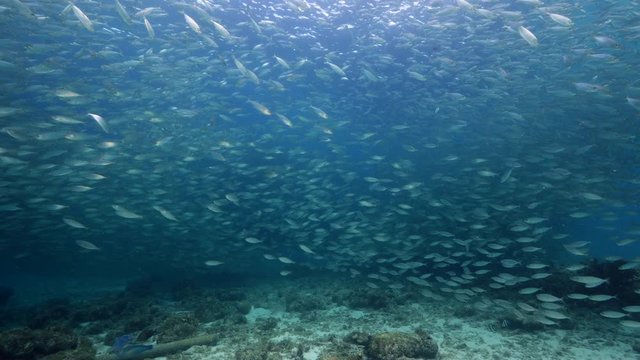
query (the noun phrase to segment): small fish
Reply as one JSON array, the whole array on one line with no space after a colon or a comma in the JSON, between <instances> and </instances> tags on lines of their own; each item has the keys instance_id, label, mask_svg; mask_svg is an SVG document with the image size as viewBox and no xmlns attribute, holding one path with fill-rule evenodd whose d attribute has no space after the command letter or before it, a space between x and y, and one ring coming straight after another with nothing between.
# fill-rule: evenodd
<instances>
[{"instance_id":1,"label":"small fish","mask_svg":"<svg viewBox=\"0 0 640 360\"><path fill-rule=\"evenodd\" d=\"M76 244L82 248L88 250L99 250L101 249L89 241L81 240L75 240Z\"/></svg>"},{"instance_id":2,"label":"small fish","mask_svg":"<svg viewBox=\"0 0 640 360\"><path fill-rule=\"evenodd\" d=\"M312 251L314 250L309 249L309 247L305 245L301 244L298 245L298 246L300 249L308 254L316 254Z\"/></svg>"},{"instance_id":3,"label":"small fish","mask_svg":"<svg viewBox=\"0 0 640 360\"><path fill-rule=\"evenodd\" d=\"M524 220L524 222L530 225L533 225L538 224L542 222L548 221L548 219L547 218L537 217L529 217Z\"/></svg>"},{"instance_id":4,"label":"small fish","mask_svg":"<svg viewBox=\"0 0 640 360\"><path fill-rule=\"evenodd\" d=\"M102 116L98 115L99 114L88 113L88 117L89 116L98 123L98 124L105 133L109 133L109 129L107 123Z\"/></svg>"},{"instance_id":5,"label":"small fish","mask_svg":"<svg viewBox=\"0 0 640 360\"><path fill-rule=\"evenodd\" d=\"M640 111L640 99L634 98L626 97L627 104L631 106L635 109Z\"/></svg>"},{"instance_id":6,"label":"small fish","mask_svg":"<svg viewBox=\"0 0 640 360\"><path fill-rule=\"evenodd\" d=\"M214 27L219 33L222 37L228 40L232 40L232 36L228 30L221 24L213 20L210 20L210 21Z\"/></svg>"},{"instance_id":7,"label":"small fish","mask_svg":"<svg viewBox=\"0 0 640 360\"><path fill-rule=\"evenodd\" d=\"M342 68L341 68L337 65L328 61L325 63L337 74L342 78L347 79L348 79L346 74L343 70Z\"/></svg>"},{"instance_id":8,"label":"small fish","mask_svg":"<svg viewBox=\"0 0 640 360\"><path fill-rule=\"evenodd\" d=\"M87 227L81 223L75 220L68 218L63 218L63 222L72 227L80 229L87 229Z\"/></svg>"},{"instance_id":9,"label":"small fish","mask_svg":"<svg viewBox=\"0 0 640 360\"><path fill-rule=\"evenodd\" d=\"M118 216L129 219L139 219L143 217L121 206L113 204L112 207L115 211Z\"/></svg>"},{"instance_id":10,"label":"small fish","mask_svg":"<svg viewBox=\"0 0 640 360\"><path fill-rule=\"evenodd\" d=\"M230 194L226 194L225 197L227 200L236 205L239 205L239 200L238 196L232 193L228 193Z\"/></svg>"},{"instance_id":11,"label":"small fish","mask_svg":"<svg viewBox=\"0 0 640 360\"><path fill-rule=\"evenodd\" d=\"M285 125L288 127L292 127L293 125L293 124L290 119L289 119L285 116L281 114L277 113L276 112L276 117Z\"/></svg>"},{"instance_id":12,"label":"small fish","mask_svg":"<svg viewBox=\"0 0 640 360\"><path fill-rule=\"evenodd\" d=\"M528 247L523 247L522 250L524 252L530 253L535 252L542 250L543 249L539 247L527 246Z\"/></svg>"},{"instance_id":13,"label":"small fish","mask_svg":"<svg viewBox=\"0 0 640 360\"><path fill-rule=\"evenodd\" d=\"M156 7L146 7L135 13L135 16L138 17L145 17L150 14L154 11L160 9Z\"/></svg>"},{"instance_id":14,"label":"small fish","mask_svg":"<svg viewBox=\"0 0 640 360\"><path fill-rule=\"evenodd\" d=\"M569 319L569 317L557 311L551 310L543 310L542 313L545 317L550 318L556 320L560 320Z\"/></svg>"},{"instance_id":15,"label":"small fish","mask_svg":"<svg viewBox=\"0 0 640 360\"><path fill-rule=\"evenodd\" d=\"M206 262L205 260L205 265L208 266L218 266L224 264L224 262L216 260L207 260Z\"/></svg>"},{"instance_id":16,"label":"small fish","mask_svg":"<svg viewBox=\"0 0 640 360\"><path fill-rule=\"evenodd\" d=\"M528 29L523 26L518 26L518 31L520 35L529 45L535 47L539 45L538 40L536 36Z\"/></svg>"},{"instance_id":17,"label":"small fish","mask_svg":"<svg viewBox=\"0 0 640 360\"><path fill-rule=\"evenodd\" d=\"M588 200L596 201L603 200L603 198L599 195L592 193L585 192L580 195L585 199Z\"/></svg>"},{"instance_id":18,"label":"small fish","mask_svg":"<svg viewBox=\"0 0 640 360\"><path fill-rule=\"evenodd\" d=\"M19 108L11 107L0 107L0 118L15 114L16 113L20 111L20 109Z\"/></svg>"},{"instance_id":19,"label":"small fish","mask_svg":"<svg viewBox=\"0 0 640 360\"><path fill-rule=\"evenodd\" d=\"M82 124L83 122L79 120L67 116L59 115L55 115L51 117L54 121L62 124L74 125L78 124Z\"/></svg>"},{"instance_id":20,"label":"small fish","mask_svg":"<svg viewBox=\"0 0 640 360\"><path fill-rule=\"evenodd\" d=\"M29 18L33 18L35 16L34 15L30 8L21 1L19 0L10 0L9 2L14 6L19 14L25 17Z\"/></svg>"},{"instance_id":21,"label":"small fish","mask_svg":"<svg viewBox=\"0 0 640 360\"><path fill-rule=\"evenodd\" d=\"M241 74L257 85L260 84L260 80L255 73L250 70L246 68L244 64L234 56L232 56L232 58L236 67L240 72Z\"/></svg>"},{"instance_id":22,"label":"small fish","mask_svg":"<svg viewBox=\"0 0 640 360\"><path fill-rule=\"evenodd\" d=\"M531 288L524 288L518 291L519 294L527 295L529 294L533 294L541 290L541 288L535 288L529 287Z\"/></svg>"},{"instance_id":23,"label":"small fish","mask_svg":"<svg viewBox=\"0 0 640 360\"><path fill-rule=\"evenodd\" d=\"M523 310L528 312L532 312L536 311L536 308L526 303L521 302L517 302L518 307L519 307Z\"/></svg>"},{"instance_id":24,"label":"small fish","mask_svg":"<svg viewBox=\"0 0 640 360\"><path fill-rule=\"evenodd\" d=\"M589 296L584 294L576 293L571 293L567 295L567 297L573 300L583 300L588 298Z\"/></svg>"},{"instance_id":25,"label":"small fish","mask_svg":"<svg viewBox=\"0 0 640 360\"><path fill-rule=\"evenodd\" d=\"M65 208L67 208L67 206L58 204L49 204L51 205L46 205L45 204L44 209L52 211L56 211L61 210Z\"/></svg>"},{"instance_id":26,"label":"small fish","mask_svg":"<svg viewBox=\"0 0 640 360\"><path fill-rule=\"evenodd\" d=\"M588 249L583 249L576 247L574 247L564 244L563 243L563 247L569 252L574 255L579 256L587 256L588 254Z\"/></svg>"},{"instance_id":27,"label":"small fish","mask_svg":"<svg viewBox=\"0 0 640 360\"><path fill-rule=\"evenodd\" d=\"M549 267L549 265L540 263L532 263L525 266L529 269L535 270L542 269L548 267Z\"/></svg>"},{"instance_id":28,"label":"small fish","mask_svg":"<svg viewBox=\"0 0 640 360\"><path fill-rule=\"evenodd\" d=\"M550 18L555 22L563 26L569 27L573 26L573 23L571 19L565 16L558 14L553 13L549 13Z\"/></svg>"},{"instance_id":29,"label":"small fish","mask_svg":"<svg viewBox=\"0 0 640 360\"><path fill-rule=\"evenodd\" d=\"M545 325L550 325L548 326L554 325L558 325L558 323L547 318L542 316L539 316L535 318L536 321Z\"/></svg>"},{"instance_id":30,"label":"small fish","mask_svg":"<svg viewBox=\"0 0 640 360\"><path fill-rule=\"evenodd\" d=\"M627 306L622 308L625 312L634 313L640 313L640 305L630 305L632 306Z\"/></svg>"},{"instance_id":31,"label":"small fish","mask_svg":"<svg viewBox=\"0 0 640 360\"><path fill-rule=\"evenodd\" d=\"M584 284L586 288L593 288L605 283L608 283L608 279L602 279L597 277L591 276L572 276L574 277L570 277L570 280Z\"/></svg>"},{"instance_id":32,"label":"small fish","mask_svg":"<svg viewBox=\"0 0 640 360\"><path fill-rule=\"evenodd\" d=\"M88 31L93 32L94 30L93 25L91 21L83 11L75 5L71 4L71 8L75 16Z\"/></svg>"},{"instance_id":33,"label":"small fish","mask_svg":"<svg viewBox=\"0 0 640 360\"><path fill-rule=\"evenodd\" d=\"M590 83L580 82L575 82L574 85L576 89L576 90L589 93L602 93L606 91L608 87L604 86Z\"/></svg>"},{"instance_id":34,"label":"small fish","mask_svg":"<svg viewBox=\"0 0 640 360\"><path fill-rule=\"evenodd\" d=\"M541 293L543 294L537 294L536 297L539 301L544 302L558 302L563 300L551 294Z\"/></svg>"},{"instance_id":35,"label":"small fish","mask_svg":"<svg viewBox=\"0 0 640 360\"><path fill-rule=\"evenodd\" d=\"M582 264L575 264L567 267L566 270L571 272L575 272L583 269L587 267L586 266Z\"/></svg>"},{"instance_id":36,"label":"small fish","mask_svg":"<svg viewBox=\"0 0 640 360\"><path fill-rule=\"evenodd\" d=\"M148 34L149 38L154 39L155 37L155 32L151 24L146 17L143 17L144 24Z\"/></svg>"},{"instance_id":37,"label":"small fish","mask_svg":"<svg viewBox=\"0 0 640 360\"><path fill-rule=\"evenodd\" d=\"M265 106L258 102L251 100L247 100L254 108L264 115L268 116L272 115L272 112Z\"/></svg>"},{"instance_id":38,"label":"small fish","mask_svg":"<svg viewBox=\"0 0 640 360\"><path fill-rule=\"evenodd\" d=\"M281 257L276 258L281 262L287 264L291 264L295 263L294 261L286 257L281 256Z\"/></svg>"},{"instance_id":39,"label":"small fish","mask_svg":"<svg viewBox=\"0 0 640 360\"><path fill-rule=\"evenodd\" d=\"M153 206L152 208L157 211L164 217L169 220L174 221L178 221L178 220L172 213L165 209L159 206Z\"/></svg>"},{"instance_id":40,"label":"small fish","mask_svg":"<svg viewBox=\"0 0 640 360\"><path fill-rule=\"evenodd\" d=\"M278 63L279 64L283 67L287 69L290 69L290 65L283 59L279 57L274 55L274 57Z\"/></svg>"},{"instance_id":41,"label":"small fish","mask_svg":"<svg viewBox=\"0 0 640 360\"><path fill-rule=\"evenodd\" d=\"M508 170L503 173L500 179L500 183L504 183L508 181L511 176L513 169L514 168L509 168Z\"/></svg>"},{"instance_id":42,"label":"small fish","mask_svg":"<svg viewBox=\"0 0 640 360\"><path fill-rule=\"evenodd\" d=\"M608 311L602 311L600 314L601 316L612 319L619 319L630 315L623 313L615 311L611 311L607 310Z\"/></svg>"},{"instance_id":43,"label":"small fish","mask_svg":"<svg viewBox=\"0 0 640 360\"><path fill-rule=\"evenodd\" d=\"M636 262L628 262L623 264L618 267L618 270L622 270L622 271L626 270L630 270L640 268L640 262Z\"/></svg>"},{"instance_id":44,"label":"small fish","mask_svg":"<svg viewBox=\"0 0 640 360\"><path fill-rule=\"evenodd\" d=\"M588 297L589 300L598 302L602 302L611 300L616 298L616 296L609 295L603 294L598 294L596 295L592 295Z\"/></svg>"},{"instance_id":45,"label":"small fish","mask_svg":"<svg viewBox=\"0 0 640 360\"><path fill-rule=\"evenodd\" d=\"M118 13L122 19L127 25L131 25L132 24L132 20L123 6L119 1L120 0L115 0L115 3L116 9Z\"/></svg>"},{"instance_id":46,"label":"small fish","mask_svg":"<svg viewBox=\"0 0 640 360\"><path fill-rule=\"evenodd\" d=\"M624 320L619 323L622 325L622 326L635 329L640 329L640 322L632 320Z\"/></svg>"},{"instance_id":47,"label":"small fish","mask_svg":"<svg viewBox=\"0 0 640 360\"><path fill-rule=\"evenodd\" d=\"M624 246L628 245L637 241L637 239L623 239L616 242L616 245L620 246Z\"/></svg>"},{"instance_id":48,"label":"small fish","mask_svg":"<svg viewBox=\"0 0 640 360\"><path fill-rule=\"evenodd\" d=\"M616 40L612 38L607 36L598 35L593 37L597 44L603 46L609 47L620 48L621 46Z\"/></svg>"},{"instance_id":49,"label":"small fish","mask_svg":"<svg viewBox=\"0 0 640 360\"><path fill-rule=\"evenodd\" d=\"M472 4L465 0L456 0L457 5L463 9L467 11L474 12L476 11L476 9Z\"/></svg>"},{"instance_id":50,"label":"small fish","mask_svg":"<svg viewBox=\"0 0 640 360\"><path fill-rule=\"evenodd\" d=\"M201 28L200 27L195 20L185 13L183 14L186 22L191 29L198 34L201 34L202 32Z\"/></svg>"},{"instance_id":51,"label":"small fish","mask_svg":"<svg viewBox=\"0 0 640 360\"><path fill-rule=\"evenodd\" d=\"M84 175L85 178L91 180L101 180L106 179L106 177L100 174L95 173L92 173Z\"/></svg>"},{"instance_id":52,"label":"small fish","mask_svg":"<svg viewBox=\"0 0 640 360\"><path fill-rule=\"evenodd\" d=\"M502 266L506 268L512 268L520 264L521 264L521 262L516 260L510 259L502 259L501 262Z\"/></svg>"},{"instance_id":53,"label":"small fish","mask_svg":"<svg viewBox=\"0 0 640 360\"><path fill-rule=\"evenodd\" d=\"M313 106L310 106L313 111L314 109L314 111L317 115L323 119L327 120L329 118L328 114L321 109L317 107Z\"/></svg>"},{"instance_id":54,"label":"small fish","mask_svg":"<svg viewBox=\"0 0 640 360\"><path fill-rule=\"evenodd\" d=\"M73 98L80 97L81 95L73 91L65 89L59 89L54 91L54 95L60 98L66 99L67 98Z\"/></svg>"}]
</instances>

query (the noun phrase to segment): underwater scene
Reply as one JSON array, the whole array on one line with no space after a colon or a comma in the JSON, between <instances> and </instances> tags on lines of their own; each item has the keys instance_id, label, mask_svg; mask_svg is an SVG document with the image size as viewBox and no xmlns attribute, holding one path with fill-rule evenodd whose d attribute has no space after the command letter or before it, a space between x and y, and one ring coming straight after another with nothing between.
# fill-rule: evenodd
<instances>
[{"instance_id":1,"label":"underwater scene","mask_svg":"<svg viewBox=\"0 0 640 360\"><path fill-rule=\"evenodd\" d=\"M152 360L467 360L526 359L625 360L640 358L640 0L0 0L0 360Z\"/></svg>"}]
</instances>

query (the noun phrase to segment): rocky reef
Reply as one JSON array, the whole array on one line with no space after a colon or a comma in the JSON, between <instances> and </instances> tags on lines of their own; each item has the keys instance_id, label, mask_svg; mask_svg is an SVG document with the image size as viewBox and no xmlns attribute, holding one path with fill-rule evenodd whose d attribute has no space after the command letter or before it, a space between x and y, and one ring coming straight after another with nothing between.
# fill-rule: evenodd
<instances>
[{"instance_id":1,"label":"rocky reef","mask_svg":"<svg viewBox=\"0 0 640 360\"><path fill-rule=\"evenodd\" d=\"M366 346L366 353L372 360L425 359L435 359L438 353L438 346L434 339L426 332L422 331L417 331L414 333L390 332L377 334L372 336Z\"/></svg>"},{"instance_id":2,"label":"rocky reef","mask_svg":"<svg viewBox=\"0 0 640 360\"><path fill-rule=\"evenodd\" d=\"M62 327L49 327L41 329L18 328L0 332L0 359L5 360L36 359L59 360L65 359L84 360L94 359L95 351L88 340L75 334L71 329Z\"/></svg>"}]
</instances>

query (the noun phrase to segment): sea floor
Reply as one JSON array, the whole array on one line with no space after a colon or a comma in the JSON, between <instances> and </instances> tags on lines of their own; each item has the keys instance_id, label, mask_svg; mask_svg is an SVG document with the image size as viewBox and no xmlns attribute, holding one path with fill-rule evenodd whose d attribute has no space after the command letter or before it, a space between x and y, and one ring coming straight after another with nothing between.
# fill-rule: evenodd
<instances>
[{"instance_id":1,"label":"sea floor","mask_svg":"<svg viewBox=\"0 0 640 360\"><path fill-rule=\"evenodd\" d=\"M81 356L67 348L65 356L38 355L34 358L57 359L100 359L115 358L113 345L122 335L133 334L133 340L127 346L138 344L165 343L205 334L215 334L216 341L214 346L196 346L158 358L187 360L222 359L280 359L285 360L394 359L378 357L367 347L367 340L384 333L428 333L439 348L438 359L449 360L539 359L618 360L640 359L638 332L621 327L617 322L602 318L588 309L565 309L571 319L562 321L559 326L536 326L529 328L512 321L508 309L489 306L491 300L463 303L451 298L436 300L426 298L414 289L388 290L372 289L354 280L331 277L280 278L272 281L245 281L237 286L227 283L222 289L201 280L159 285L156 280L141 280L128 285L126 289L91 299L60 299L43 303L20 311L5 309L4 335L13 328L26 325L33 329L63 329L93 346L95 354ZM0 352L4 348L0 338Z\"/></svg>"}]
</instances>

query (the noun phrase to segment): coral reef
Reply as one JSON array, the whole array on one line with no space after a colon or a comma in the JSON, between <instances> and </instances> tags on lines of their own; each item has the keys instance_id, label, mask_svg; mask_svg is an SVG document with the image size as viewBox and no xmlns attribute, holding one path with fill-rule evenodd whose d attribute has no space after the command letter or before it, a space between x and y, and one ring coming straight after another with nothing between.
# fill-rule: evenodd
<instances>
[{"instance_id":1,"label":"coral reef","mask_svg":"<svg viewBox=\"0 0 640 360\"><path fill-rule=\"evenodd\" d=\"M278 325L278 319L273 317L266 317L268 318L263 318L257 319L255 325L256 329L260 330L261 331L270 331L276 329Z\"/></svg>"},{"instance_id":2,"label":"coral reef","mask_svg":"<svg viewBox=\"0 0 640 360\"><path fill-rule=\"evenodd\" d=\"M190 337L196 333L199 324L196 318L190 313L183 313L170 316L158 327L158 341L161 343L174 341Z\"/></svg>"},{"instance_id":3,"label":"coral reef","mask_svg":"<svg viewBox=\"0 0 640 360\"><path fill-rule=\"evenodd\" d=\"M323 360L425 360L465 353L481 354L482 358L510 358L509 352L526 351L517 346L518 341L540 344L544 343L535 332L547 333L556 329L574 329L569 334L576 333L609 336L607 346L616 346L632 358L640 351L640 343L627 331L612 331L607 335L603 332L583 329L614 329L615 321L593 316L593 306L605 309L620 306L618 301L593 305L543 304L530 311L523 310L516 304L523 299L517 292L505 292L503 298L478 297L468 303L435 301L427 298L414 298L411 288L395 289L372 289L364 286L357 280L340 284L331 278L323 285L302 279L293 285L286 283L281 287L268 284L255 290L248 288L211 288L199 281L189 281L182 285L174 283L139 285L138 289L146 288L145 292L127 291L91 299L59 299L17 310L13 302L1 311L17 318L3 324L22 327L0 333L0 360L40 359L45 360L115 360L122 354L118 350L123 338L129 339L121 348L149 347L148 351L160 352L169 359L193 360L213 357L223 359L254 360L312 359ZM418 327L429 323L429 330L440 333L442 348L424 331L408 331L403 329ZM557 306L555 324L546 325L539 319ZM555 275L569 288L582 286L561 272ZM488 345L486 337L502 342L499 350ZM193 344L191 340L200 338L207 333L206 343ZM638 315L630 314L625 319L636 321ZM141 352L134 355L143 357L150 354ZM581 340L572 336L573 343ZM549 355L553 349L544 349Z\"/></svg>"},{"instance_id":4,"label":"coral reef","mask_svg":"<svg viewBox=\"0 0 640 360\"><path fill-rule=\"evenodd\" d=\"M51 355L46 356L41 360L94 360L96 357L96 352L91 343L86 339L80 337L77 347L73 349L61 351Z\"/></svg>"},{"instance_id":5,"label":"coral reef","mask_svg":"<svg viewBox=\"0 0 640 360\"><path fill-rule=\"evenodd\" d=\"M58 357L48 357L51 359L90 359L94 356L94 351L86 341L79 341L79 338L70 329L59 327L49 327L51 328L38 329L19 328L5 331L0 334L0 359L5 360L34 359L38 359L62 352ZM71 353L77 354L77 357L71 356Z\"/></svg>"},{"instance_id":6,"label":"coral reef","mask_svg":"<svg viewBox=\"0 0 640 360\"><path fill-rule=\"evenodd\" d=\"M370 341L372 336L364 332L358 331L354 331L345 337L344 341L347 343L350 343L362 346L366 346Z\"/></svg>"},{"instance_id":7,"label":"coral reef","mask_svg":"<svg viewBox=\"0 0 640 360\"><path fill-rule=\"evenodd\" d=\"M360 288L347 291L342 291L337 293L332 300L338 304L342 304L355 309L366 309L381 310L389 307L395 303L393 296L391 293L377 289Z\"/></svg>"},{"instance_id":8,"label":"coral reef","mask_svg":"<svg viewBox=\"0 0 640 360\"><path fill-rule=\"evenodd\" d=\"M68 325L68 321L71 316L71 304L69 299L62 298L60 299L53 299L29 311L28 320L28 326L34 329L38 329L53 325L58 325L63 326Z\"/></svg>"},{"instance_id":9,"label":"coral reef","mask_svg":"<svg viewBox=\"0 0 640 360\"><path fill-rule=\"evenodd\" d=\"M325 307L321 298L308 294L304 295L300 294L293 293L286 296L286 311L293 312L298 312L302 313L309 312L322 309Z\"/></svg>"},{"instance_id":10,"label":"coral reef","mask_svg":"<svg viewBox=\"0 0 640 360\"><path fill-rule=\"evenodd\" d=\"M418 331L415 333L390 332L373 335L366 347L366 354L373 360L385 360L412 359L435 359L438 353L438 345L430 335L422 331Z\"/></svg>"},{"instance_id":11,"label":"coral reef","mask_svg":"<svg viewBox=\"0 0 640 360\"><path fill-rule=\"evenodd\" d=\"M236 351L234 357L235 360L262 360L267 359L268 353L265 349L259 348L243 348Z\"/></svg>"},{"instance_id":12,"label":"coral reef","mask_svg":"<svg viewBox=\"0 0 640 360\"><path fill-rule=\"evenodd\" d=\"M252 307L250 303L247 301L240 301L235 304L235 306L237 311L242 315L246 315L250 312Z\"/></svg>"},{"instance_id":13,"label":"coral reef","mask_svg":"<svg viewBox=\"0 0 640 360\"><path fill-rule=\"evenodd\" d=\"M223 319L239 311L236 306L235 308L232 303L222 301L217 297L213 295L207 295L196 301L190 301L189 304L194 310L194 315L200 322L209 322Z\"/></svg>"},{"instance_id":14,"label":"coral reef","mask_svg":"<svg viewBox=\"0 0 640 360\"><path fill-rule=\"evenodd\" d=\"M288 359L303 359L304 348L301 344L297 344L286 340L279 342L268 341L264 339L259 342L248 346L244 346L235 352L234 357L235 360L282 360L283 358Z\"/></svg>"},{"instance_id":15,"label":"coral reef","mask_svg":"<svg viewBox=\"0 0 640 360\"><path fill-rule=\"evenodd\" d=\"M319 355L318 360L364 360L366 359L363 348L357 346L346 344L341 344L343 345L333 347L326 349Z\"/></svg>"}]
</instances>

